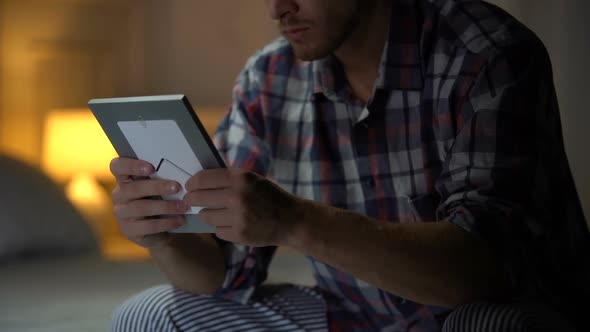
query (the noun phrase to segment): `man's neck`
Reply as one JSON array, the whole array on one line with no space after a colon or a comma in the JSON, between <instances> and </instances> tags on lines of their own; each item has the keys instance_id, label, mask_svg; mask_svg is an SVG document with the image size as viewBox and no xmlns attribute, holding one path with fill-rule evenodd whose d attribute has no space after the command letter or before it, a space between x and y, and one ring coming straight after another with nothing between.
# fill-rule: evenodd
<instances>
[{"instance_id":1,"label":"man's neck","mask_svg":"<svg viewBox=\"0 0 590 332\"><path fill-rule=\"evenodd\" d=\"M335 56L339 59L343 66L353 94L361 101L366 104L371 96L373 91L378 72L386 38L391 8L391 0L376 0L370 8L365 8L358 25L349 38L342 46L335 51Z\"/></svg>"}]
</instances>

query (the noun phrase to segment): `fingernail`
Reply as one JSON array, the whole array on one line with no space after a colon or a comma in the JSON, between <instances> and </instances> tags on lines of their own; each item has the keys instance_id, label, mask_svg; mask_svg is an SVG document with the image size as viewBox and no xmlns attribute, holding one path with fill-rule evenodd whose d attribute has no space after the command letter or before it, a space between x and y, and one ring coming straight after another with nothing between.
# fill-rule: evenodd
<instances>
[{"instance_id":1,"label":"fingernail","mask_svg":"<svg viewBox=\"0 0 590 332\"><path fill-rule=\"evenodd\" d=\"M141 169L142 174L145 175L150 175L151 173L150 167L146 166L142 166Z\"/></svg>"},{"instance_id":2,"label":"fingernail","mask_svg":"<svg viewBox=\"0 0 590 332\"><path fill-rule=\"evenodd\" d=\"M179 190L179 188L177 184L170 184L168 187L169 194L170 193L177 193Z\"/></svg>"}]
</instances>

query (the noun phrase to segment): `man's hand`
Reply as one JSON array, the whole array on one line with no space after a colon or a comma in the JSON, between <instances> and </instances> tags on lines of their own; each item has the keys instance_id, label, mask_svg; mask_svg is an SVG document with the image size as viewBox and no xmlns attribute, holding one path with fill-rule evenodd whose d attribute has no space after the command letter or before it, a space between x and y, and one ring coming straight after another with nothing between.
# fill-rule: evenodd
<instances>
[{"instance_id":1,"label":"man's hand","mask_svg":"<svg viewBox=\"0 0 590 332\"><path fill-rule=\"evenodd\" d=\"M141 246L148 248L168 243L169 236L167 232L182 226L185 222L183 214L189 207L182 201L170 201L149 199L150 196L158 196L177 193L181 189L180 184L174 181L145 179L134 181L132 176L145 177L155 172L153 166L145 161L126 158L116 158L111 161L110 168L117 181L117 185L112 194L115 216L123 233L127 238Z\"/></svg>"},{"instance_id":2,"label":"man's hand","mask_svg":"<svg viewBox=\"0 0 590 332\"><path fill-rule=\"evenodd\" d=\"M278 245L285 242L287 237L291 234L301 215L300 207L302 200L285 191L269 180L257 174L240 169L221 169L204 170L191 177L186 185L187 194L184 199L187 205L205 207L199 214L202 221L216 228L216 234L219 238L232 242L252 246L261 246Z\"/></svg>"}]
</instances>

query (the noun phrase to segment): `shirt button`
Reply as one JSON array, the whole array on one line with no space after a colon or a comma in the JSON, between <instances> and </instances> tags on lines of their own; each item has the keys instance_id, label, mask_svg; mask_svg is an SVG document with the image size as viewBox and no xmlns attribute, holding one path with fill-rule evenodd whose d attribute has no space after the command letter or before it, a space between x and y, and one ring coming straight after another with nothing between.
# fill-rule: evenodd
<instances>
[{"instance_id":1,"label":"shirt button","mask_svg":"<svg viewBox=\"0 0 590 332\"><path fill-rule=\"evenodd\" d=\"M369 186L372 188L376 187L375 186L375 181L372 177L367 180L366 181L366 182L368 185Z\"/></svg>"}]
</instances>

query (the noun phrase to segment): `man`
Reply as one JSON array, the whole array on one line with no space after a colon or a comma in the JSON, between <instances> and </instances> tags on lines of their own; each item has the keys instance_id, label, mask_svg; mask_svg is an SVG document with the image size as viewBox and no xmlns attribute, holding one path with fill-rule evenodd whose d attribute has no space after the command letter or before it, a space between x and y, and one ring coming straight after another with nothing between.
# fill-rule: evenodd
<instances>
[{"instance_id":1,"label":"man","mask_svg":"<svg viewBox=\"0 0 590 332\"><path fill-rule=\"evenodd\" d=\"M574 272L587 250L588 233L565 156L549 61L541 42L528 30L495 6L479 1L409 0L265 0L272 18L277 21L284 37L263 49L248 62L235 87L233 107L221 123L214 141L232 168L199 172L185 184L189 192L181 202L146 200L142 198L176 192L181 184L160 180L131 181L131 176L152 174L153 166L141 161L118 158L110 166L119 184L113 193L116 215L125 236L148 249L173 286L161 286L142 293L118 309L113 324L115 330L198 331L286 330L377 331L438 331L451 310L468 303L544 303L548 309L566 310L569 295L577 291ZM319 287L261 286L276 247L286 245L310 257ZM215 236L167 234L184 222L182 216L146 220L146 216L181 215L190 206L202 206L201 219L216 228ZM503 324L525 311L513 310L493 323ZM472 330L476 324L452 327Z\"/></svg>"}]
</instances>

